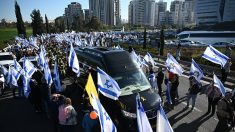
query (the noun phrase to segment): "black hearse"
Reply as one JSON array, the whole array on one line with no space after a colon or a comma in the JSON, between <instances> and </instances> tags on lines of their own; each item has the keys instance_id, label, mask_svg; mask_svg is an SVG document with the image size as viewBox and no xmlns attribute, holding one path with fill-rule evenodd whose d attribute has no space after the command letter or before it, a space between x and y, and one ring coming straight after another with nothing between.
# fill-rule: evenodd
<instances>
[{"instance_id":1,"label":"black hearse","mask_svg":"<svg viewBox=\"0 0 235 132\"><path fill-rule=\"evenodd\" d=\"M126 51L117 49L109 48L102 48L95 47L91 48L79 48L75 49L79 62L81 66L81 75L79 79L82 86L86 87L85 86L86 81L88 74L87 69L91 72L95 84L97 84L97 74L95 70L97 66L110 75L118 83L120 87L122 92L119 98L119 100L115 101L106 97L99 93L99 97L101 102L111 117L116 126L119 131L124 131L135 130L137 129L136 110L136 96L138 92L140 95L141 101L152 126L155 127L156 123L157 110L160 102L160 96L156 92L151 89L151 86L142 70L134 63L130 57L130 54Z\"/></svg>"}]
</instances>

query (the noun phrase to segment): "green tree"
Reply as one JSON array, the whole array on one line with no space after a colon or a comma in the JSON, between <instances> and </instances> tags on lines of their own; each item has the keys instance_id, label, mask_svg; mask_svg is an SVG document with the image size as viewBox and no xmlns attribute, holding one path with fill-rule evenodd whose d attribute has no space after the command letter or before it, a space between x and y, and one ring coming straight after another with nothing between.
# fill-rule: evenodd
<instances>
[{"instance_id":1,"label":"green tree","mask_svg":"<svg viewBox=\"0 0 235 132\"><path fill-rule=\"evenodd\" d=\"M93 16L90 21L87 25L88 29L91 30L99 31L101 29L102 25L97 17Z\"/></svg>"},{"instance_id":2,"label":"green tree","mask_svg":"<svg viewBox=\"0 0 235 132\"><path fill-rule=\"evenodd\" d=\"M43 25L43 18L42 18L39 10L34 9L31 14L30 16L31 16L32 21L31 25L33 30L33 35L36 36L37 34L40 35L43 33L44 26Z\"/></svg>"},{"instance_id":3,"label":"green tree","mask_svg":"<svg viewBox=\"0 0 235 132\"><path fill-rule=\"evenodd\" d=\"M26 29L24 25L24 22L23 22L21 13L20 8L16 0L15 2L15 13L17 21L16 25L17 25L18 36L19 35L24 35L22 36L26 37Z\"/></svg>"},{"instance_id":4,"label":"green tree","mask_svg":"<svg viewBox=\"0 0 235 132\"><path fill-rule=\"evenodd\" d=\"M165 46L164 37L164 29L162 28L160 32L160 55L162 56L164 52L164 44Z\"/></svg>"},{"instance_id":5,"label":"green tree","mask_svg":"<svg viewBox=\"0 0 235 132\"><path fill-rule=\"evenodd\" d=\"M48 19L45 13L45 17L46 27L46 33L50 33L49 26Z\"/></svg>"},{"instance_id":6,"label":"green tree","mask_svg":"<svg viewBox=\"0 0 235 132\"><path fill-rule=\"evenodd\" d=\"M146 49L146 45L147 41L146 42L147 37L146 39L147 36L146 27L144 29L144 36L143 49Z\"/></svg>"},{"instance_id":7,"label":"green tree","mask_svg":"<svg viewBox=\"0 0 235 132\"><path fill-rule=\"evenodd\" d=\"M72 30L79 31L84 31L84 19L83 21L82 16L75 16L74 19L75 20L72 24Z\"/></svg>"},{"instance_id":8,"label":"green tree","mask_svg":"<svg viewBox=\"0 0 235 132\"><path fill-rule=\"evenodd\" d=\"M58 16L55 20L55 31L58 32L64 32L65 30L65 24L64 17L60 16L59 18Z\"/></svg>"}]
</instances>

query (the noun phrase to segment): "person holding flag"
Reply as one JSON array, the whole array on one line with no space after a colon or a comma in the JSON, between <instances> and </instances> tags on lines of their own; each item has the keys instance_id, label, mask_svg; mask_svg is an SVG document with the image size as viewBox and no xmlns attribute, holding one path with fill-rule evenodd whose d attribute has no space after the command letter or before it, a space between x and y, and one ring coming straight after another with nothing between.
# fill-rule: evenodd
<instances>
[{"instance_id":1,"label":"person holding flag","mask_svg":"<svg viewBox=\"0 0 235 132\"><path fill-rule=\"evenodd\" d=\"M194 111L194 109L196 101L197 95L200 91L199 84L194 76L191 76L189 79L189 84L190 82L189 86L190 86L188 90L188 94L187 97L188 95L187 100L187 106L185 107L186 109L189 108L189 102L192 97L192 106L191 111Z\"/></svg>"},{"instance_id":2,"label":"person holding flag","mask_svg":"<svg viewBox=\"0 0 235 132\"><path fill-rule=\"evenodd\" d=\"M192 77L193 75L199 84L201 79L204 75L201 69L198 65L194 60L195 59L192 59L192 63L191 64L189 76Z\"/></svg>"}]
</instances>

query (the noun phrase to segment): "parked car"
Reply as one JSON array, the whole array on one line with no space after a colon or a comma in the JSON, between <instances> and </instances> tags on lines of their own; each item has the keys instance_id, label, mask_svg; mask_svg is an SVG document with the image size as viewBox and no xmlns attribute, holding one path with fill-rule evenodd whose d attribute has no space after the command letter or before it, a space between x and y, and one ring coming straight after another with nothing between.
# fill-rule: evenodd
<instances>
[{"instance_id":1,"label":"parked car","mask_svg":"<svg viewBox=\"0 0 235 132\"><path fill-rule=\"evenodd\" d=\"M179 42L181 45L182 46L189 46L196 43L192 42L194 41L186 40L179 40Z\"/></svg>"},{"instance_id":2,"label":"parked car","mask_svg":"<svg viewBox=\"0 0 235 132\"><path fill-rule=\"evenodd\" d=\"M2 65L6 67L7 68L14 63L14 59L16 59L15 55L11 52L0 52L0 65Z\"/></svg>"},{"instance_id":3,"label":"parked car","mask_svg":"<svg viewBox=\"0 0 235 132\"><path fill-rule=\"evenodd\" d=\"M214 47L227 47L225 46L235 47L235 44L234 43L226 42L217 42L211 45Z\"/></svg>"},{"instance_id":4,"label":"parked car","mask_svg":"<svg viewBox=\"0 0 235 132\"><path fill-rule=\"evenodd\" d=\"M108 74L117 82L121 90L121 94L118 100L113 100L106 97L101 94L99 96L101 102L110 116L112 120L115 124L118 130L120 131L137 130L136 101L136 96L139 92L141 99L141 101L151 125L155 126L158 107L161 101L160 97L156 92L151 89L151 85L149 84L148 80L142 70L135 64L131 58L129 53L123 50L110 48L102 48L93 47L89 48L80 48L76 50L77 56L80 64L81 72L79 82L82 87L86 87L85 86L89 71L93 78L95 84L97 84L97 73L95 69L98 67L105 71Z\"/></svg>"}]
</instances>

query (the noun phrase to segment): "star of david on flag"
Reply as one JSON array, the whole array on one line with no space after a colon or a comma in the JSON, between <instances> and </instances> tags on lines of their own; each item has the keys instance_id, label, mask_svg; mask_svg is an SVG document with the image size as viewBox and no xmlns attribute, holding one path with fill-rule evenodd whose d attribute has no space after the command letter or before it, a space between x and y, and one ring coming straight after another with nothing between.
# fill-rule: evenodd
<instances>
[{"instance_id":1,"label":"star of david on flag","mask_svg":"<svg viewBox=\"0 0 235 132\"><path fill-rule=\"evenodd\" d=\"M92 104L94 105L92 105L99 118L99 120L101 128L101 132L117 132L117 130L114 124L106 111L98 99L95 98L91 92L92 100Z\"/></svg>"},{"instance_id":2,"label":"star of david on flag","mask_svg":"<svg viewBox=\"0 0 235 132\"><path fill-rule=\"evenodd\" d=\"M119 96L121 93L120 87L119 86L115 80L110 76L98 67L97 68L97 69L98 89L103 95L114 100L117 100Z\"/></svg>"},{"instance_id":3,"label":"star of david on flag","mask_svg":"<svg viewBox=\"0 0 235 132\"><path fill-rule=\"evenodd\" d=\"M165 64L167 68L168 71L169 69L169 71L179 75L179 76L183 76L182 75L184 71L184 70L175 59L169 52L167 55L167 59L165 63Z\"/></svg>"}]
</instances>

